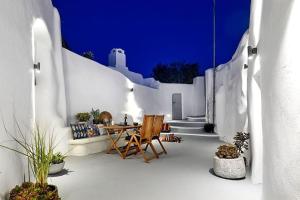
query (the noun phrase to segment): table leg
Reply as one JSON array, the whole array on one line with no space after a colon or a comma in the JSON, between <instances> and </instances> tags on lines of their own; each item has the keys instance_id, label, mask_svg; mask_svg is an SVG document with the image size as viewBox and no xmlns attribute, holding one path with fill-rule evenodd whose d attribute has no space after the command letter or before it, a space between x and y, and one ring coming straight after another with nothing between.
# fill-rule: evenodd
<instances>
[{"instance_id":1,"label":"table leg","mask_svg":"<svg viewBox=\"0 0 300 200\"><path fill-rule=\"evenodd\" d=\"M109 154L112 150L116 150L123 159L124 159L124 157L117 144L117 143L120 139L122 135L124 132L124 130L122 130L117 133L117 138L114 140L110 134L109 135L111 142L112 142L110 147L107 152Z\"/></svg>"}]
</instances>

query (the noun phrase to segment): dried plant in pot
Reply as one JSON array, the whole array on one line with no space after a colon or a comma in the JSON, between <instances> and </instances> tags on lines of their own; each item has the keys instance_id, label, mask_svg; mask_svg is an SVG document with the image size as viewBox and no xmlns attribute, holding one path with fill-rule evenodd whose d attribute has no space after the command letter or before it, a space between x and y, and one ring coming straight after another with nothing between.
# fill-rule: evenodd
<instances>
[{"instance_id":1,"label":"dried plant in pot","mask_svg":"<svg viewBox=\"0 0 300 200\"><path fill-rule=\"evenodd\" d=\"M47 133L49 132L42 130L37 124L33 131L31 129L29 134L25 134L22 130L18 122L16 121L17 132L13 133L9 132L4 123L4 128L9 137L19 146L14 148L1 144L0 143L0 147L13 151L21 155L25 156L28 160L28 179L27 183L24 177L24 183L12 189L9 196L9 200L20 200L18 199L27 200L39 199L48 200L58 200L60 199L58 195L57 187L53 185L49 185L47 182L49 168L53 155L53 151L55 146L53 143L53 134ZM35 182L31 182L30 173L30 168L35 178ZM28 136L28 135L30 135L30 140ZM47 134L49 137L48 139Z\"/></svg>"},{"instance_id":2,"label":"dried plant in pot","mask_svg":"<svg viewBox=\"0 0 300 200\"><path fill-rule=\"evenodd\" d=\"M244 133L238 132L234 138L234 144L228 144L222 145L218 147L218 151L215 153L214 160L214 172L217 176L222 177L228 179L240 179L245 178L246 174L246 168L244 158L242 154L248 147L249 133Z\"/></svg>"}]
</instances>

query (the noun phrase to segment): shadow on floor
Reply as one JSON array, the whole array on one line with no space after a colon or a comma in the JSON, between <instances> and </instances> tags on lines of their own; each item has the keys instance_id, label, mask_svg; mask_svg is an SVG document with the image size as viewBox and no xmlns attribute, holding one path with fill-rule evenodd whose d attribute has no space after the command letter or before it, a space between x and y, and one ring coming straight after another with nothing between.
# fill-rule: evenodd
<instances>
[{"instance_id":1,"label":"shadow on floor","mask_svg":"<svg viewBox=\"0 0 300 200\"><path fill-rule=\"evenodd\" d=\"M73 172L75 171L71 171L68 169L64 169L60 172L55 174L51 174L51 176L49 173L48 177L57 177L61 176L68 175Z\"/></svg>"},{"instance_id":2,"label":"shadow on floor","mask_svg":"<svg viewBox=\"0 0 300 200\"><path fill-rule=\"evenodd\" d=\"M237 179L232 179L226 178L216 175L213 168L211 168L210 170L209 168L209 173L214 176L220 178L227 180L234 180L232 181L244 180L246 177L241 178Z\"/></svg>"}]
</instances>

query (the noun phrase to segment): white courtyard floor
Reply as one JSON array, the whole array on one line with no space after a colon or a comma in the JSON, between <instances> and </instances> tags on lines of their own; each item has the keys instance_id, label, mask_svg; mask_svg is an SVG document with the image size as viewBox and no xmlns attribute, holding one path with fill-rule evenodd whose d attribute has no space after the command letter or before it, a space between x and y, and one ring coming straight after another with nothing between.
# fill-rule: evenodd
<instances>
[{"instance_id":1,"label":"white courtyard floor","mask_svg":"<svg viewBox=\"0 0 300 200\"><path fill-rule=\"evenodd\" d=\"M144 163L140 157L133 156L123 161L117 154L110 155L102 153L83 157L71 157L67 159L66 167L70 172L66 175L50 178L49 182L58 186L61 197L65 200L130 200L151 200L155 199L160 200L236 200L240 199L247 200L259 200L261 195L261 185L252 185L249 179L235 181L222 179L212 175L209 171L212 167L212 158L216 149L220 143L217 138L213 138L189 136L183 136L183 143L164 143L169 155L162 155L160 159L153 160L148 164Z\"/></svg>"}]
</instances>

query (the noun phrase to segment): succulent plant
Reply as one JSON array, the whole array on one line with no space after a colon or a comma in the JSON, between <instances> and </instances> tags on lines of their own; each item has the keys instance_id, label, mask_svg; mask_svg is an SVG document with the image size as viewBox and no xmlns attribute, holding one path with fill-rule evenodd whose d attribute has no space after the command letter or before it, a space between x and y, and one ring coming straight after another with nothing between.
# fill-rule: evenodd
<instances>
[{"instance_id":1,"label":"succulent plant","mask_svg":"<svg viewBox=\"0 0 300 200\"><path fill-rule=\"evenodd\" d=\"M222 145L218 147L218 151L216 152L216 156L220 157L218 158L231 159L237 158L241 155L240 154L236 146L231 144L224 144L226 145Z\"/></svg>"}]
</instances>

